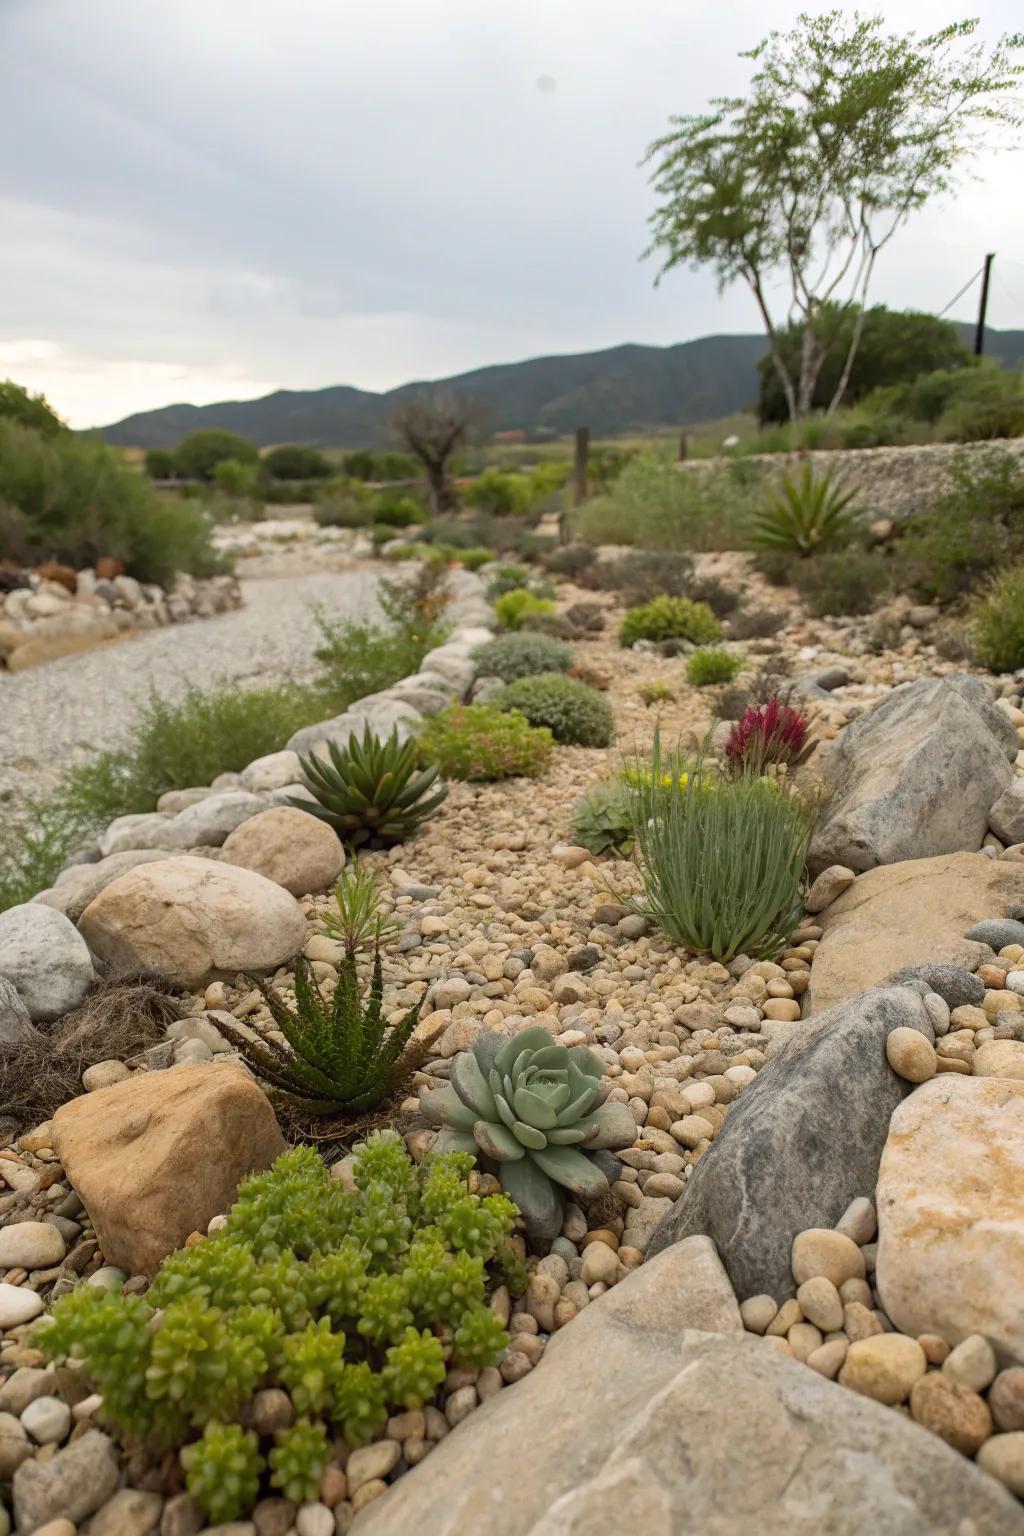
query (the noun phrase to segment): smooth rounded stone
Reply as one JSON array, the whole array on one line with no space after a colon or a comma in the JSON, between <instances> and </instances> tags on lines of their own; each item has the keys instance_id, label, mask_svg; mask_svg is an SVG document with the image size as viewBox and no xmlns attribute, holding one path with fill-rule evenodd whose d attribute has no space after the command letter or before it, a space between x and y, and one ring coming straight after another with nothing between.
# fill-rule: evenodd
<instances>
[{"instance_id":1,"label":"smooth rounded stone","mask_svg":"<svg viewBox=\"0 0 1024 1536\"><path fill-rule=\"evenodd\" d=\"M212 795L176 813L155 839L155 845L171 849L182 849L220 846L230 834L246 820L265 810L264 802L257 796L242 789L231 789L224 793Z\"/></svg>"},{"instance_id":2,"label":"smooth rounded stone","mask_svg":"<svg viewBox=\"0 0 1024 1536\"><path fill-rule=\"evenodd\" d=\"M1007 973L1005 979L1005 985L1006 989L1014 992L1019 995L1024 995L1024 971L1017 969Z\"/></svg>"},{"instance_id":3,"label":"smooth rounded stone","mask_svg":"<svg viewBox=\"0 0 1024 1536\"><path fill-rule=\"evenodd\" d=\"M294 1526L296 1507L291 1501L280 1497L269 1497L259 1501L252 1510L251 1517L257 1536L287 1536L288 1531ZM161 1536L167 1535L161 1523ZM194 1536L193 1532L186 1536Z\"/></svg>"},{"instance_id":4,"label":"smooth rounded stone","mask_svg":"<svg viewBox=\"0 0 1024 1536\"><path fill-rule=\"evenodd\" d=\"M72 1521L62 1518L55 1518L38 1527L33 1536L75 1536L76 1528Z\"/></svg>"},{"instance_id":5,"label":"smooth rounded stone","mask_svg":"<svg viewBox=\"0 0 1024 1536\"><path fill-rule=\"evenodd\" d=\"M952 1349L941 1369L962 1385L975 1391L982 1391L993 1382L998 1372L998 1365L995 1353L989 1341L981 1334L973 1334L964 1339Z\"/></svg>"},{"instance_id":6,"label":"smooth rounded stone","mask_svg":"<svg viewBox=\"0 0 1024 1536\"><path fill-rule=\"evenodd\" d=\"M943 999L949 1009L967 1005L980 1006L983 1000L985 991L984 983L971 971L961 965L938 962L907 966L892 974L888 980L895 985L915 978L925 983L931 992Z\"/></svg>"},{"instance_id":7,"label":"smooth rounded stone","mask_svg":"<svg viewBox=\"0 0 1024 1536\"><path fill-rule=\"evenodd\" d=\"M794 1324L787 1333L786 1338L794 1358L806 1363L810 1355L823 1345L823 1337L821 1331L808 1321Z\"/></svg>"},{"instance_id":8,"label":"smooth rounded stone","mask_svg":"<svg viewBox=\"0 0 1024 1536\"><path fill-rule=\"evenodd\" d=\"M32 1366L22 1366L17 1368L0 1387L0 1411L20 1415L30 1402L43 1395L53 1395L57 1390L57 1376L54 1368L40 1368Z\"/></svg>"},{"instance_id":9,"label":"smooth rounded stone","mask_svg":"<svg viewBox=\"0 0 1024 1536\"><path fill-rule=\"evenodd\" d=\"M581 1281L588 1287L601 1281L609 1286L614 1285L620 1271L620 1264L616 1253L602 1242L593 1242L585 1248L582 1258Z\"/></svg>"},{"instance_id":10,"label":"smooth rounded stone","mask_svg":"<svg viewBox=\"0 0 1024 1536\"><path fill-rule=\"evenodd\" d=\"M334 830L322 820L298 808L281 807L262 811L246 820L227 836L220 851L223 862L253 870L278 884L296 897L326 890L335 883L345 862L344 850Z\"/></svg>"},{"instance_id":11,"label":"smooth rounded stone","mask_svg":"<svg viewBox=\"0 0 1024 1536\"><path fill-rule=\"evenodd\" d=\"M306 919L296 900L279 886L252 871L192 856L180 856L129 871L101 892L83 913L79 928L93 950L108 965L148 971L183 986L200 987L221 976L234 977L238 972L263 973L284 964L300 951L307 937Z\"/></svg>"},{"instance_id":12,"label":"smooth rounded stone","mask_svg":"<svg viewBox=\"0 0 1024 1536\"><path fill-rule=\"evenodd\" d=\"M92 1273L86 1281L87 1285L113 1292L121 1292L129 1276L126 1270L114 1265L104 1265Z\"/></svg>"},{"instance_id":13,"label":"smooth rounded stone","mask_svg":"<svg viewBox=\"0 0 1024 1536\"><path fill-rule=\"evenodd\" d=\"M384 1439L352 1451L345 1466L350 1494L354 1494L362 1485L374 1480L386 1478L396 1467L401 1455L401 1449L396 1441Z\"/></svg>"},{"instance_id":14,"label":"smooth rounded stone","mask_svg":"<svg viewBox=\"0 0 1024 1536\"><path fill-rule=\"evenodd\" d=\"M319 1501L304 1504L299 1507L295 1520L295 1528L299 1536L334 1536L335 1522L332 1509Z\"/></svg>"},{"instance_id":15,"label":"smooth rounded stone","mask_svg":"<svg viewBox=\"0 0 1024 1536\"><path fill-rule=\"evenodd\" d=\"M77 1522L94 1513L116 1490L120 1476L119 1461L113 1444L107 1436L96 1430L90 1430L46 1460L25 1461L15 1472L13 1480L13 1500L16 1523L20 1531L32 1532L49 1520L61 1517Z\"/></svg>"},{"instance_id":16,"label":"smooth rounded stone","mask_svg":"<svg viewBox=\"0 0 1024 1536\"><path fill-rule=\"evenodd\" d=\"M927 1370L927 1360L921 1347L915 1340L896 1333L884 1333L851 1343L838 1378L841 1384L883 1403L894 1405L903 1401L910 1393L914 1384Z\"/></svg>"},{"instance_id":17,"label":"smooth rounded stone","mask_svg":"<svg viewBox=\"0 0 1024 1536\"><path fill-rule=\"evenodd\" d=\"M73 924L63 913L43 904L28 903L14 906L0 913L0 972L16 990L33 1023L57 1019L74 1008L82 1001L96 977L88 946Z\"/></svg>"},{"instance_id":18,"label":"smooth rounded stone","mask_svg":"<svg viewBox=\"0 0 1024 1536\"><path fill-rule=\"evenodd\" d=\"M900 1027L890 1033L886 1041L886 1057L893 1070L906 1080L915 1083L925 1082L936 1074L935 1050L925 1036L911 1028Z\"/></svg>"},{"instance_id":19,"label":"smooth rounded stone","mask_svg":"<svg viewBox=\"0 0 1024 1536\"><path fill-rule=\"evenodd\" d=\"M57 1228L45 1222L25 1221L0 1228L0 1270L19 1267L29 1270L47 1268L62 1262L66 1254L66 1243Z\"/></svg>"},{"instance_id":20,"label":"smooth rounded stone","mask_svg":"<svg viewBox=\"0 0 1024 1536\"><path fill-rule=\"evenodd\" d=\"M147 849L159 849L164 846L161 839L173 818L161 809L156 812L126 815L115 818L100 836L98 842L101 863L111 856Z\"/></svg>"},{"instance_id":21,"label":"smooth rounded stone","mask_svg":"<svg viewBox=\"0 0 1024 1536\"><path fill-rule=\"evenodd\" d=\"M849 1346L848 1341L844 1339L836 1339L824 1342L807 1357L805 1363L826 1379L834 1380L845 1361Z\"/></svg>"},{"instance_id":22,"label":"smooth rounded stone","mask_svg":"<svg viewBox=\"0 0 1024 1536\"><path fill-rule=\"evenodd\" d=\"M817 1277L825 1277L837 1289L845 1281L852 1278L862 1278L865 1272L864 1259L858 1245L842 1233L826 1228L812 1228L799 1233L794 1239L792 1247L792 1272L798 1286Z\"/></svg>"},{"instance_id":23,"label":"smooth rounded stone","mask_svg":"<svg viewBox=\"0 0 1024 1536\"><path fill-rule=\"evenodd\" d=\"M241 771L240 780L243 789L252 793L266 792L284 788L302 780L301 763L298 754L292 751L286 750L265 755L253 761Z\"/></svg>"},{"instance_id":24,"label":"smooth rounded stone","mask_svg":"<svg viewBox=\"0 0 1024 1536\"><path fill-rule=\"evenodd\" d=\"M1024 1366L1014 1366L1001 1371L992 1383L987 1400L997 1428L1004 1431L1024 1430Z\"/></svg>"},{"instance_id":25,"label":"smooth rounded stone","mask_svg":"<svg viewBox=\"0 0 1024 1536\"><path fill-rule=\"evenodd\" d=\"M28 1010L13 983L0 974L0 1045L42 1044L41 1037L34 1027Z\"/></svg>"},{"instance_id":26,"label":"smooth rounded stone","mask_svg":"<svg viewBox=\"0 0 1024 1536\"><path fill-rule=\"evenodd\" d=\"M884 1331L881 1323L868 1303L857 1301L844 1302L843 1328L848 1338L852 1341L872 1337Z\"/></svg>"},{"instance_id":27,"label":"smooth rounded stone","mask_svg":"<svg viewBox=\"0 0 1024 1536\"><path fill-rule=\"evenodd\" d=\"M86 1068L82 1076L82 1086L86 1093L99 1090L125 1080L131 1075L130 1070L121 1060L111 1059L96 1063Z\"/></svg>"},{"instance_id":28,"label":"smooth rounded stone","mask_svg":"<svg viewBox=\"0 0 1024 1536\"><path fill-rule=\"evenodd\" d=\"M1024 1431L993 1435L977 1452L977 1465L991 1476L997 1479L1019 1498L1024 1498Z\"/></svg>"},{"instance_id":29,"label":"smooth rounded stone","mask_svg":"<svg viewBox=\"0 0 1024 1536\"><path fill-rule=\"evenodd\" d=\"M877 1215L874 1201L861 1195L852 1201L836 1224L836 1230L849 1238L859 1246L872 1241L877 1233Z\"/></svg>"},{"instance_id":30,"label":"smooth rounded stone","mask_svg":"<svg viewBox=\"0 0 1024 1536\"><path fill-rule=\"evenodd\" d=\"M992 1433L993 1425L989 1407L981 1396L940 1371L930 1371L915 1382L911 1390L910 1409L913 1418L965 1455L972 1456Z\"/></svg>"},{"instance_id":31,"label":"smooth rounded stone","mask_svg":"<svg viewBox=\"0 0 1024 1536\"><path fill-rule=\"evenodd\" d=\"M33 1447L19 1419L10 1413L0 1411L0 1481L8 1481L18 1466L33 1454Z\"/></svg>"},{"instance_id":32,"label":"smooth rounded stone","mask_svg":"<svg viewBox=\"0 0 1024 1536\"><path fill-rule=\"evenodd\" d=\"M923 997L923 1003L930 1022L936 1036L943 1036L948 1032L950 1025L950 1008L945 999L935 992L928 992Z\"/></svg>"},{"instance_id":33,"label":"smooth rounded stone","mask_svg":"<svg viewBox=\"0 0 1024 1536\"><path fill-rule=\"evenodd\" d=\"M714 1124L700 1115L686 1115L671 1124L670 1133L677 1142L691 1150L696 1149L702 1142L711 1139L715 1132Z\"/></svg>"},{"instance_id":34,"label":"smooth rounded stone","mask_svg":"<svg viewBox=\"0 0 1024 1536\"><path fill-rule=\"evenodd\" d=\"M253 1426L260 1435L271 1435L280 1430L289 1428L294 1423L295 1413L291 1400L286 1392L279 1388L264 1388L255 1393L252 1404Z\"/></svg>"},{"instance_id":35,"label":"smooth rounded stone","mask_svg":"<svg viewBox=\"0 0 1024 1536\"><path fill-rule=\"evenodd\" d=\"M431 999L433 1007L437 1010L451 1009L470 998L473 986L462 976L453 976L436 983Z\"/></svg>"},{"instance_id":36,"label":"smooth rounded stone","mask_svg":"<svg viewBox=\"0 0 1024 1536\"><path fill-rule=\"evenodd\" d=\"M89 1524L89 1536L146 1536L158 1527L164 1505L164 1499L160 1494L132 1488L125 1488L120 1490L97 1511Z\"/></svg>"},{"instance_id":37,"label":"smooth rounded stone","mask_svg":"<svg viewBox=\"0 0 1024 1536\"><path fill-rule=\"evenodd\" d=\"M0 1330L12 1329L38 1316L44 1309L43 1299L35 1292L25 1287L12 1285L6 1282L0 1282Z\"/></svg>"},{"instance_id":38,"label":"smooth rounded stone","mask_svg":"<svg viewBox=\"0 0 1024 1536\"><path fill-rule=\"evenodd\" d=\"M21 1416L21 1424L38 1444L48 1444L61 1441L69 1433L71 1422L71 1412L67 1405L56 1397L43 1396L33 1400L24 1410Z\"/></svg>"},{"instance_id":39,"label":"smooth rounded stone","mask_svg":"<svg viewBox=\"0 0 1024 1536\"><path fill-rule=\"evenodd\" d=\"M821 912L853 885L856 878L855 872L844 865L835 864L823 869L813 882L805 898L805 909L814 915Z\"/></svg>"},{"instance_id":40,"label":"smooth rounded stone","mask_svg":"<svg viewBox=\"0 0 1024 1536\"><path fill-rule=\"evenodd\" d=\"M795 1298L789 1298L781 1306L765 1331L767 1336L784 1337L794 1325L803 1319L802 1310Z\"/></svg>"},{"instance_id":41,"label":"smooth rounded stone","mask_svg":"<svg viewBox=\"0 0 1024 1536\"><path fill-rule=\"evenodd\" d=\"M751 1297L740 1303L739 1309L744 1328L748 1331L762 1336L778 1314L779 1308L773 1297L765 1294Z\"/></svg>"},{"instance_id":42,"label":"smooth rounded stone","mask_svg":"<svg viewBox=\"0 0 1024 1536\"><path fill-rule=\"evenodd\" d=\"M843 1304L836 1285L824 1276L816 1276L804 1282L798 1287L796 1299L806 1319L824 1333L841 1330L843 1326Z\"/></svg>"},{"instance_id":43,"label":"smooth rounded stone","mask_svg":"<svg viewBox=\"0 0 1024 1536\"><path fill-rule=\"evenodd\" d=\"M84 910L99 892L128 870L149 863L158 862L171 856L167 851L159 848L135 847L129 850L111 854L95 863L65 870L58 878L55 886L51 891L40 894L32 900L42 901L62 912L73 922L77 922Z\"/></svg>"},{"instance_id":44,"label":"smooth rounded stone","mask_svg":"<svg viewBox=\"0 0 1024 1536\"><path fill-rule=\"evenodd\" d=\"M974 924L965 935L967 939L988 945L997 953L1008 946L1024 944L1024 922L1008 918L989 918Z\"/></svg>"},{"instance_id":45,"label":"smooth rounded stone","mask_svg":"<svg viewBox=\"0 0 1024 1536\"><path fill-rule=\"evenodd\" d=\"M991 1077L1015 1080L1024 1080L1024 1042L1013 1039L992 1040L985 1042L977 1048L971 1065L973 1074L979 1077Z\"/></svg>"}]
</instances>

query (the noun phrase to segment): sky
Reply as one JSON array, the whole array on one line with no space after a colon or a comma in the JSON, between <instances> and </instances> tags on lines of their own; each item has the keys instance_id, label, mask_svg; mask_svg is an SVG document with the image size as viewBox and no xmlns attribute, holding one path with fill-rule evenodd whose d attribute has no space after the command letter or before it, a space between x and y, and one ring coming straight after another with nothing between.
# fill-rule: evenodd
<instances>
[{"instance_id":1,"label":"sky","mask_svg":"<svg viewBox=\"0 0 1024 1536\"><path fill-rule=\"evenodd\" d=\"M751 66L736 55L773 27L790 27L802 5L781 0L727 0L701 7L682 0L314 0L0 0L0 373L44 393L74 427L100 424L165 404L255 397L275 389L346 383L373 390L545 353L583 352L629 341L664 345L708 334L761 328L745 288L718 294L710 274L678 271L654 288L655 264L640 260L653 199L640 159L672 114L699 111L709 96L743 89ZM988 318L995 327L1024 328L1024 151L991 159L984 178L916 217L881 258L873 298L895 306L941 310L991 250L998 252ZM882 0L887 24L927 32L944 20L930 0ZM975 0L987 41L1019 24L1019 0ZM976 287L951 312L971 318Z\"/></svg>"}]
</instances>

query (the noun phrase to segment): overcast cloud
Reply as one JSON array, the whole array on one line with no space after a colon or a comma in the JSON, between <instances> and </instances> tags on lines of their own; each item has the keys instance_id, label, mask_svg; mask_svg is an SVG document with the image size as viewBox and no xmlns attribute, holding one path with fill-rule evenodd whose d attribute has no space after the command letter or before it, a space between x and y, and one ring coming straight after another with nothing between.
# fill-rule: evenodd
<instances>
[{"instance_id":1,"label":"overcast cloud","mask_svg":"<svg viewBox=\"0 0 1024 1536\"><path fill-rule=\"evenodd\" d=\"M343 382L374 389L541 353L589 350L630 340L661 345L713 332L758 330L753 304L739 287L720 298L707 274L676 273L655 291L652 264L638 261L652 199L637 161L672 113L698 110L709 95L743 87L750 66L735 56L772 26L790 26L801 6L774 0L727 0L714 7L687 0L212 0L0 0L0 369L47 395L79 427L182 399L198 403ZM954 201L917 218L883 257L874 296L896 306L941 309L990 249L998 251L990 323L1024 327L1024 155L1004 156ZM929 31L947 18L928 0L902 0L882 7L891 25ZM1019 25L1018 0L981 0L986 39ZM970 317L973 292L954 313Z\"/></svg>"}]
</instances>

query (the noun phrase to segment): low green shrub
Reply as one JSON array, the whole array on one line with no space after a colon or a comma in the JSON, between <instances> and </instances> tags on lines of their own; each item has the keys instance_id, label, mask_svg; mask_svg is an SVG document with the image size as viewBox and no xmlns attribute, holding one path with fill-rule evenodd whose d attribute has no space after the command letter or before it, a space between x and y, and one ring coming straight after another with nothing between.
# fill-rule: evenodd
<instances>
[{"instance_id":1,"label":"low green shrub","mask_svg":"<svg viewBox=\"0 0 1024 1536\"><path fill-rule=\"evenodd\" d=\"M507 685L492 701L496 709L520 711L532 725L547 727L559 744L606 748L614 738L614 717L610 704L597 690L584 683L557 673L547 673L521 678Z\"/></svg>"},{"instance_id":2,"label":"low green shrub","mask_svg":"<svg viewBox=\"0 0 1024 1536\"><path fill-rule=\"evenodd\" d=\"M443 776L468 781L494 781L516 776L537 777L547 764L553 745L552 733L547 729L533 726L517 711L506 712L488 705L452 706L428 719L420 731L418 739L420 762L438 763Z\"/></svg>"},{"instance_id":3,"label":"low green shrub","mask_svg":"<svg viewBox=\"0 0 1024 1536\"><path fill-rule=\"evenodd\" d=\"M588 544L617 544L657 550L703 550L739 547L741 526L758 501L757 478L751 485L730 465L716 470L681 470L665 454L645 453L631 459L605 494L588 502L573 514L573 527L578 537Z\"/></svg>"},{"instance_id":4,"label":"low green shrub","mask_svg":"<svg viewBox=\"0 0 1024 1536\"><path fill-rule=\"evenodd\" d=\"M343 474L357 480L375 482L381 482L412 479L418 476L419 470L418 462L411 454L394 450L357 450L347 454L342 462Z\"/></svg>"},{"instance_id":5,"label":"low green shrub","mask_svg":"<svg viewBox=\"0 0 1024 1536\"><path fill-rule=\"evenodd\" d=\"M285 444L271 449L263 456L262 466L277 481L316 481L330 478L335 473L334 466L317 448L302 444Z\"/></svg>"},{"instance_id":6,"label":"low green shrub","mask_svg":"<svg viewBox=\"0 0 1024 1536\"><path fill-rule=\"evenodd\" d=\"M652 758L637 775L634 803L635 854L644 886L643 910L672 942L724 962L742 953L756 959L777 956L801 919L804 866L815 819L813 806L784 780L760 778L749 771L730 778L703 759L688 766L676 755L663 756L657 735Z\"/></svg>"},{"instance_id":7,"label":"low green shrub","mask_svg":"<svg viewBox=\"0 0 1024 1536\"><path fill-rule=\"evenodd\" d=\"M790 575L808 610L814 617L859 615L871 612L886 602L896 584L899 572L896 564L880 552L853 548L838 553L822 552L809 559L793 563Z\"/></svg>"},{"instance_id":8,"label":"low green shrub","mask_svg":"<svg viewBox=\"0 0 1024 1536\"><path fill-rule=\"evenodd\" d=\"M605 590L620 590L627 606L639 605L661 595L688 596L694 579L694 562L688 554L669 550L649 552L645 550L631 552L598 567L599 584Z\"/></svg>"},{"instance_id":9,"label":"low green shrub","mask_svg":"<svg viewBox=\"0 0 1024 1536\"><path fill-rule=\"evenodd\" d=\"M596 552L586 544L572 544L558 547L543 556L543 566L554 575L575 581L592 571L597 562Z\"/></svg>"},{"instance_id":10,"label":"low green shrub","mask_svg":"<svg viewBox=\"0 0 1024 1536\"><path fill-rule=\"evenodd\" d=\"M859 513L854 505L854 491L842 489L830 474L815 475L809 461L805 461L799 476L783 474L777 484L770 489L763 506L750 520L748 534L750 545L754 548L778 550L798 556L806 556L819 549L832 548L845 544L851 536L859 519Z\"/></svg>"},{"instance_id":11,"label":"low green shrub","mask_svg":"<svg viewBox=\"0 0 1024 1536\"><path fill-rule=\"evenodd\" d=\"M313 517L320 527L368 528L371 522L370 501L362 487L356 485L336 486L323 494L314 506ZM393 528L388 531L393 535Z\"/></svg>"},{"instance_id":12,"label":"low green shrub","mask_svg":"<svg viewBox=\"0 0 1024 1536\"><path fill-rule=\"evenodd\" d=\"M422 502L412 495L394 490L381 490L372 495L367 504L369 520L373 525L401 529L426 522L427 514Z\"/></svg>"},{"instance_id":13,"label":"low green shrub","mask_svg":"<svg viewBox=\"0 0 1024 1536\"><path fill-rule=\"evenodd\" d=\"M532 499L529 478L522 474L504 472L491 466L465 487L461 493L462 500L467 505L494 516L513 516L524 513L529 507Z\"/></svg>"},{"instance_id":14,"label":"low green shrub","mask_svg":"<svg viewBox=\"0 0 1024 1536\"><path fill-rule=\"evenodd\" d=\"M1024 561L1002 570L984 595L974 603L971 613L969 632L972 649L979 662L993 672L1012 672L1024 666Z\"/></svg>"},{"instance_id":15,"label":"low green shrub","mask_svg":"<svg viewBox=\"0 0 1024 1536\"><path fill-rule=\"evenodd\" d=\"M353 1449L381 1436L389 1415L431 1403L450 1366L476 1370L500 1360L509 1337L486 1301L506 1272L520 1284L507 1241L518 1212L505 1194L478 1196L468 1189L469 1156L458 1152L413 1164L395 1133L374 1135L355 1149L353 1190L334 1178L311 1147L286 1152L269 1171L245 1178L221 1231L166 1258L145 1296L131 1296L84 1284L59 1301L39 1342L53 1361L79 1361L83 1380L104 1398L104 1417L128 1441L180 1453L190 1493L214 1524L242 1519L261 1496L275 1491L297 1503L314 1500L337 1434ZM253 1395L267 1385L288 1392L298 1417L293 1426L270 1436L249 1428Z\"/></svg>"},{"instance_id":16,"label":"low green shrub","mask_svg":"<svg viewBox=\"0 0 1024 1536\"><path fill-rule=\"evenodd\" d=\"M687 675L690 683L696 687L730 683L742 669L744 664L742 658L720 648L704 648L694 652L689 658L687 664Z\"/></svg>"},{"instance_id":17,"label":"low green shrub","mask_svg":"<svg viewBox=\"0 0 1024 1536\"><path fill-rule=\"evenodd\" d=\"M659 679L644 683L637 686L637 693L643 703L649 707L655 704L673 701L676 697L674 689L666 682Z\"/></svg>"},{"instance_id":18,"label":"low green shrub","mask_svg":"<svg viewBox=\"0 0 1024 1536\"><path fill-rule=\"evenodd\" d=\"M570 821L570 836L573 844L586 848L594 857L609 851L624 853L631 847L633 838L633 812L629 788L620 780L593 786L573 803Z\"/></svg>"},{"instance_id":19,"label":"low green shrub","mask_svg":"<svg viewBox=\"0 0 1024 1536\"><path fill-rule=\"evenodd\" d=\"M958 451L951 466L949 489L928 509L901 531L895 554L906 563L909 582L926 596L947 601L988 580L993 570L1024 557L1024 461L1004 450L988 448Z\"/></svg>"},{"instance_id":20,"label":"low green shrub","mask_svg":"<svg viewBox=\"0 0 1024 1536\"><path fill-rule=\"evenodd\" d=\"M489 600L493 602L510 591L529 590L532 578L532 572L523 565L511 563L495 563L491 571L486 574L486 593Z\"/></svg>"},{"instance_id":21,"label":"low green shrub","mask_svg":"<svg viewBox=\"0 0 1024 1536\"><path fill-rule=\"evenodd\" d=\"M494 604L495 612L498 622L505 628L515 630L522 628L528 618L554 615L556 611L554 602L547 598L538 597L532 592L524 588L516 588L501 595Z\"/></svg>"},{"instance_id":22,"label":"low green shrub","mask_svg":"<svg viewBox=\"0 0 1024 1536\"><path fill-rule=\"evenodd\" d=\"M681 597L659 596L628 611L620 628L619 639L622 646L631 646L641 639L656 642L674 639L681 639L700 644L718 639L722 634L722 626L707 605Z\"/></svg>"},{"instance_id":23,"label":"low green shrub","mask_svg":"<svg viewBox=\"0 0 1024 1536\"><path fill-rule=\"evenodd\" d=\"M218 464L228 459L256 465L259 455L254 445L238 434L219 428L204 428L189 434L181 440L174 451L174 456L177 472L184 477L212 482Z\"/></svg>"},{"instance_id":24,"label":"low green shrub","mask_svg":"<svg viewBox=\"0 0 1024 1536\"><path fill-rule=\"evenodd\" d=\"M513 633L500 636L476 648L473 654L480 675L497 677L508 684L519 678L540 673L566 672L574 662L571 648L563 642L541 635L526 633Z\"/></svg>"}]
</instances>

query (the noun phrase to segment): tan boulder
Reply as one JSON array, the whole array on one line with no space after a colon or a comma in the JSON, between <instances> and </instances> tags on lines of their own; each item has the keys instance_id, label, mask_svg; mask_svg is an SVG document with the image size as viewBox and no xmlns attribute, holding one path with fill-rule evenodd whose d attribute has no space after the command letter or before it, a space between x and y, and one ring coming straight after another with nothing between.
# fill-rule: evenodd
<instances>
[{"instance_id":1,"label":"tan boulder","mask_svg":"<svg viewBox=\"0 0 1024 1536\"><path fill-rule=\"evenodd\" d=\"M976 1076L1019 1080L1024 1082L1024 1041L999 1039L985 1042L975 1051L971 1069Z\"/></svg>"},{"instance_id":2,"label":"tan boulder","mask_svg":"<svg viewBox=\"0 0 1024 1536\"><path fill-rule=\"evenodd\" d=\"M344 850L333 828L318 818L297 808L279 807L264 811L244 822L229 834L221 849L221 857L224 862L254 871L282 886L294 896L302 896L327 890L337 879L345 862Z\"/></svg>"},{"instance_id":3,"label":"tan boulder","mask_svg":"<svg viewBox=\"0 0 1024 1536\"><path fill-rule=\"evenodd\" d=\"M240 972L266 972L285 963L301 950L308 932L301 908L288 892L255 871L187 855L135 867L111 883L85 908L78 927L95 955L112 968L148 971L184 986L197 987L220 977L232 977Z\"/></svg>"},{"instance_id":4,"label":"tan boulder","mask_svg":"<svg viewBox=\"0 0 1024 1536\"><path fill-rule=\"evenodd\" d=\"M211 1218L226 1211L234 1199L240 1179L253 1170L265 1170L286 1147L268 1099L246 1070L237 1061L186 1064L157 1072L137 1073L125 1080L68 1102L53 1117L53 1143L70 1182L88 1211L106 1260L134 1274L153 1274L160 1261L196 1230L204 1232Z\"/></svg>"},{"instance_id":5,"label":"tan boulder","mask_svg":"<svg viewBox=\"0 0 1024 1536\"><path fill-rule=\"evenodd\" d=\"M1024 1363L1024 1312L1019 1301L1024 1291L1024 1083L1007 1078L942 1075L919 1087L894 1111L880 1166L876 1197L879 1229L876 1282L881 1305L898 1330L908 1335L937 1334L953 1345L976 1333L988 1339L1005 1363Z\"/></svg>"},{"instance_id":6,"label":"tan boulder","mask_svg":"<svg viewBox=\"0 0 1024 1536\"><path fill-rule=\"evenodd\" d=\"M865 873L820 916L823 935L813 960L809 1012L816 1015L879 983L904 966L948 961L973 969L989 952L987 947L962 936L978 920L1002 911L1007 904L1024 902L1024 867L961 852L879 866Z\"/></svg>"}]
</instances>

